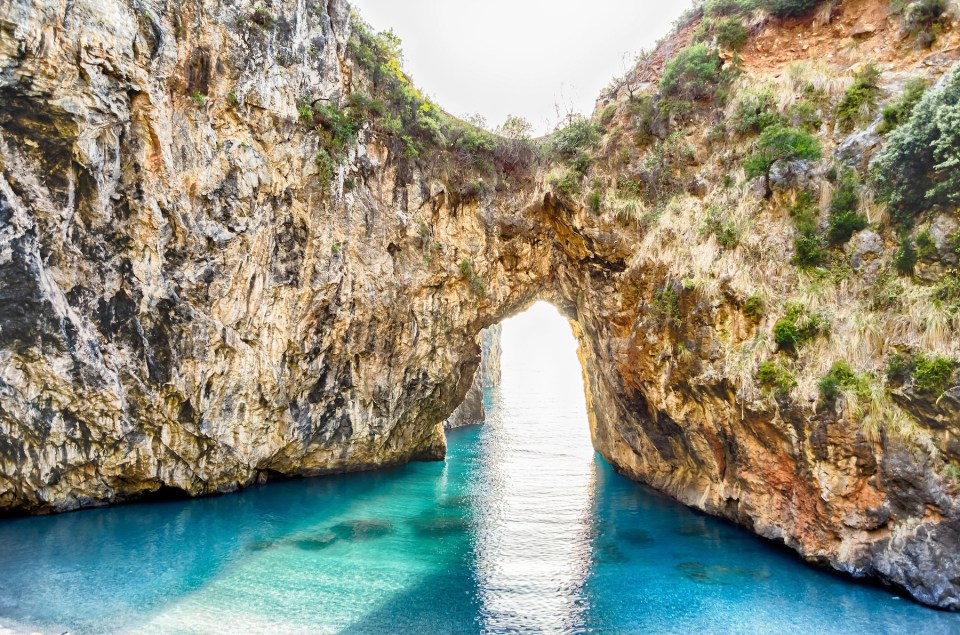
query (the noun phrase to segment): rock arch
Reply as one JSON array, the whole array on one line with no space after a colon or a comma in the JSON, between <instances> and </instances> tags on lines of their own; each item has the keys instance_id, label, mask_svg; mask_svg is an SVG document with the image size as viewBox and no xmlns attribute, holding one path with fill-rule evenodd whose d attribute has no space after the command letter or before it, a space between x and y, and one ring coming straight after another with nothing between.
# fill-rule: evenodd
<instances>
[{"instance_id":1,"label":"rock arch","mask_svg":"<svg viewBox=\"0 0 960 635\"><path fill-rule=\"evenodd\" d=\"M284 23L270 34L242 26L235 7L202 0L171 16L151 17L123 0L76 3L66 22L24 4L0 28L0 100L6 105L0 135L0 511L53 512L108 503L173 488L194 495L224 492L277 475L313 475L379 467L443 454L441 423L463 398L478 361L475 333L539 298L551 301L578 325L595 445L620 471L710 513L723 515L833 567L895 583L926 603L958 607L960 510L924 458L896 438L868 439L857 424L790 403L756 404L739 398L718 332L751 333L739 291L720 279L707 294L667 260L635 249L640 230L627 230L555 197L542 174L528 183L480 194L451 191L441 180L397 163L374 136L365 137L331 184L318 177L316 134L297 122L296 106L306 85L319 95L345 95L351 81L346 56L348 5L330 0L317 17L290 0L273 3ZM191 53L216 41L225 44L199 61Z\"/></svg>"}]
</instances>

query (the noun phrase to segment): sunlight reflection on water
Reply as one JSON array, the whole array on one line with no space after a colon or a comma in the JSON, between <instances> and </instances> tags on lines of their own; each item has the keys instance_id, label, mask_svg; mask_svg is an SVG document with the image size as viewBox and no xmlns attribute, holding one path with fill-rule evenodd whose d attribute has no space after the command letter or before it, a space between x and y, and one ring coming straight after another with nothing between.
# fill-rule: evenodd
<instances>
[{"instance_id":1,"label":"sunlight reflection on water","mask_svg":"<svg viewBox=\"0 0 960 635\"><path fill-rule=\"evenodd\" d=\"M587 422L581 370L576 355L577 344L567 321L550 304L538 303L527 312L503 323L502 389L480 438L482 457L476 484L476 559L484 629L495 632L510 628L532 631L557 632L581 626L584 604L580 592L590 568L595 467Z\"/></svg>"}]
</instances>

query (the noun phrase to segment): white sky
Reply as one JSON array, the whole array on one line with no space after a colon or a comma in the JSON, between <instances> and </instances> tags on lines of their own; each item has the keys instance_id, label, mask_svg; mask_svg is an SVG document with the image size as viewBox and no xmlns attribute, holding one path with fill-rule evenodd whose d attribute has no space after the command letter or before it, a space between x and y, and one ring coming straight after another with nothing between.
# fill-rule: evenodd
<instances>
[{"instance_id":1,"label":"white sky","mask_svg":"<svg viewBox=\"0 0 960 635\"><path fill-rule=\"evenodd\" d=\"M589 115L602 88L625 70L624 55L629 59L667 34L672 22L691 5L691 0L594 0L587 2L568 0L352 0L364 19L379 31L392 28L402 40L405 57L404 69L414 78L415 83L447 111L459 116L479 113L492 128L500 124L511 114L520 116L533 123L539 133L549 132L558 121L557 106L562 114L572 109Z\"/></svg>"}]
</instances>

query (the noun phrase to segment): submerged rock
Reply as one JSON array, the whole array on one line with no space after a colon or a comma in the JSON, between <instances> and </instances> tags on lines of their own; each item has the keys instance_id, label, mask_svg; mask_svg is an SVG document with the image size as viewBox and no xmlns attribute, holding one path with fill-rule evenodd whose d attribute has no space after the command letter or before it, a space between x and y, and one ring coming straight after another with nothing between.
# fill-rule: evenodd
<instances>
[{"instance_id":1,"label":"submerged rock","mask_svg":"<svg viewBox=\"0 0 960 635\"><path fill-rule=\"evenodd\" d=\"M320 551L328 548L338 541L341 536L336 533L324 533L307 538L299 539L293 541L294 546L302 550L311 551Z\"/></svg>"},{"instance_id":2,"label":"submerged rock","mask_svg":"<svg viewBox=\"0 0 960 635\"><path fill-rule=\"evenodd\" d=\"M455 534L464 534L469 530L470 524L468 520L460 517L428 517L411 521L411 525L418 534L425 537L437 537Z\"/></svg>"},{"instance_id":3,"label":"submerged rock","mask_svg":"<svg viewBox=\"0 0 960 635\"><path fill-rule=\"evenodd\" d=\"M391 534L394 530L392 523L388 521L375 519L373 520L362 520L346 521L333 526L329 535L333 540L340 539L352 541L360 541L380 538Z\"/></svg>"}]
</instances>

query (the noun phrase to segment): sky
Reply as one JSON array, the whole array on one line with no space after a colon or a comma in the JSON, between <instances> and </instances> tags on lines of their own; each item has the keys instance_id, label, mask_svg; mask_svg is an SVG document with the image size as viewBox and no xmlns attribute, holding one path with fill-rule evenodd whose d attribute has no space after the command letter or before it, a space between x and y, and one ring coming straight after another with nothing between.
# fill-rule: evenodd
<instances>
[{"instance_id":1,"label":"sky","mask_svg":"<svg viewBox=\"0 0 960 635\"><path fill-rule=\"evenodd\" d=\"M404 67L419 88L432 97L442 108L457 116L480 114L491 128L503 123L509 115L521 116L534 125L537 134L549 133L566 112L592 113L596 98L613 77L623 74L636 54L667 34L674 20L691 5L691 0L593 0L589 2L563 0L351 0L366 21L379 31L391 28L403 40Z\"/></svg>"}]
</instances>

